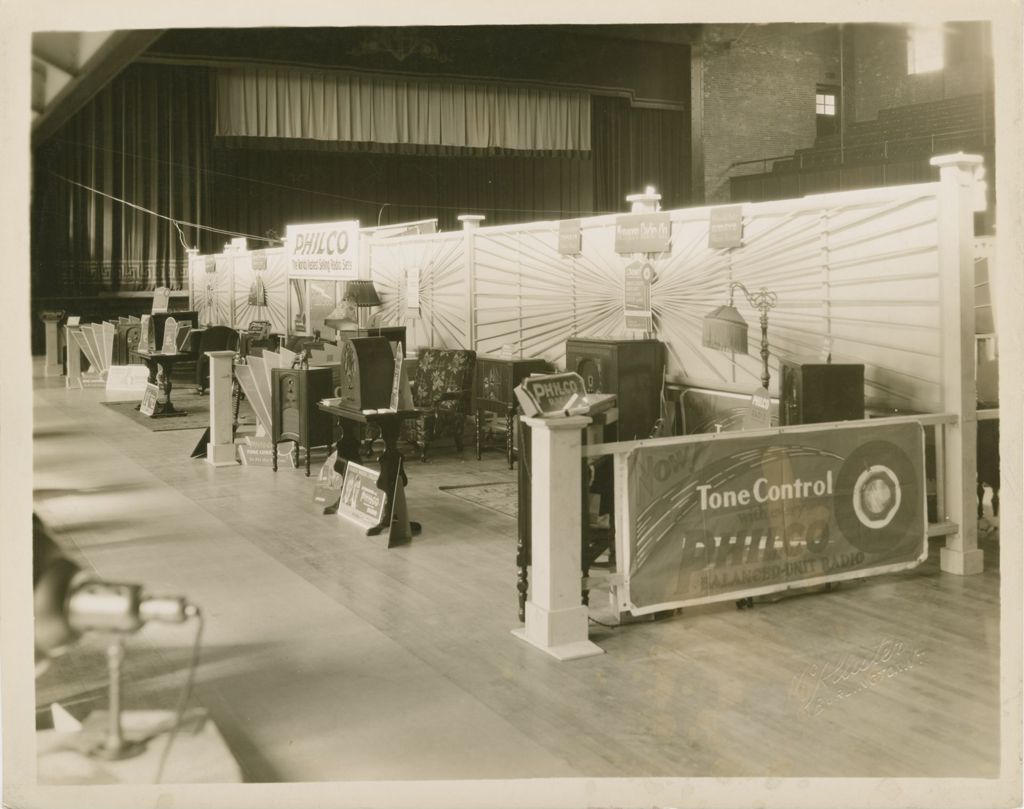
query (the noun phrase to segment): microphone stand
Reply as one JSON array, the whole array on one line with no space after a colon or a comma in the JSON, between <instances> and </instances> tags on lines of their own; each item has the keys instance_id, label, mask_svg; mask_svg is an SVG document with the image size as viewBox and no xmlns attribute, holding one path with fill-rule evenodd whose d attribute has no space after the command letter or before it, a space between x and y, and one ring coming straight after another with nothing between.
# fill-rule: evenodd
<instances>
[{"instance_id":1,"label":"microphone stand","mask_svg":"<svg viewBox=\"0 0 1024 809\"><path fill-rule=\"evenodd\" d=\"M139 755L146 750L145 742L129 741L124 738L121 722L121 684L122 666L125 656L123 635L113 634L106 650L109 684L108 724L105 737L89 751L89 755L106 760L121 760Z\"/></svg>"}]
</instances>

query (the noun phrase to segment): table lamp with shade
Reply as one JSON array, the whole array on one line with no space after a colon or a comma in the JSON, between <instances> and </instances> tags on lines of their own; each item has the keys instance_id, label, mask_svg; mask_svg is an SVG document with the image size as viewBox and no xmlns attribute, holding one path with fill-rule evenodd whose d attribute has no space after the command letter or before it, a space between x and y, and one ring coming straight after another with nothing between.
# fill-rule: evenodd
<instances>
[{"instance_id":1,"label":"table lamp with shade","mask_svg":"<svg viewBox=\"0 0 1024 809\"><path fill-rule=\"evenodd\" d=\"M346 281L341 300L335 308L324 320L324 324L341 332L357 331L361 328L359 310L383 304L371 280Z\"/></svg>"}]
</instances>

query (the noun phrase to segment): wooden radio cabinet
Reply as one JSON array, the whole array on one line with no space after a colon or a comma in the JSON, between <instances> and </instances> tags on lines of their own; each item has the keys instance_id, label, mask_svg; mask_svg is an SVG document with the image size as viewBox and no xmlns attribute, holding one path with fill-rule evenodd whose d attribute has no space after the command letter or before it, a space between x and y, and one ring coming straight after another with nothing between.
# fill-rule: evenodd
<instances>
[{"instance_id":1,"label":"wooden radio cabinet","mask_svg":"<svg viewBox=\"0 0 1024 809\"><path fill-rule=\"evenodd\" d=\"M343 340L340 345L341 353L339 381L335 395L341 399L340 406L357 411L390 407L394 378L395 358L388 340L384 337L365 337Z\"/></svg>"},{"instance_id":2,"label":"wooden radio cabinet","mask_svg":"<svg viewBox=\"0 0 1024 809\"><path fill-rule=\"evenodd\" d=\"M660 416L660 399L665 361L665 347L658 340L618 340L571 338L566 341L566 370L580 374L588 393L616 394L619 412L618 425L618 440L644 439L650 436Z\"/></svg>"},{"instance_id":3,"label":"wooden radio cabinet","mask_svg":"<svg viewBox=\"0 0 1024 809\"><path fill-rule=\"evenodd\" d=\"M334 418L318 408L319 400L333 397L334 384L331 367L312 367L306 368L272 368L272 384L271 437L274 447L274 470L277 468L277 443L290 440L306 449L306 475L310 476L310 448L314 446L326 446L334 443Z\"/></svg>"}]
</instances>

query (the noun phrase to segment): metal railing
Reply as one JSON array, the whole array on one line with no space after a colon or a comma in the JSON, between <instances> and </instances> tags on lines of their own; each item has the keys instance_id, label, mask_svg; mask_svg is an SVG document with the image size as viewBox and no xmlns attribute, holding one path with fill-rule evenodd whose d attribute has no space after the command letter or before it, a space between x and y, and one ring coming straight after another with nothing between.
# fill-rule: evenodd
<instances>
[{"instance_id":1,"label":"metal railing","mask_svg":"<svg viewBox=\"0 0 1024 809\"><path fill-rule=\"evenodd\" d=\"M954 140L980 136L980 147L985 148L991 145L992 127L977 127L970 129L901 138L891 138L860 144L849 144L833 147L812 147L789 154L732 162L727 169L728 174L740 167L761 164L761 173L770 173L774 168L775 163L782 161L793 162L797 172L806 168L825 168L820 162L809 167L804 163L809 160L824 162L825 158L834 156L839 159L827 165L842 166L847 164L847 155L873 149L880 149L881 153L870 159L890 160L893 153L899 153L899 147L928 143L929 154L935 154L937 149L947 149L951 147L942 141L953 139ZM737 175L738 178L754 175Z\"/></svg>"}]
</instances>

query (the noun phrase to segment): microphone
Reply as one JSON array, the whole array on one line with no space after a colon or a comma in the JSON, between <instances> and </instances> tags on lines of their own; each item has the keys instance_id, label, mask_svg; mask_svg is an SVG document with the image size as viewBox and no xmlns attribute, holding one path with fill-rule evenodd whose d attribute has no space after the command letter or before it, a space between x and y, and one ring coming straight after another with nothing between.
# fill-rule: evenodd
<instances>
[{"instance_id":1,"label":"microphone","mask_svg":"<svg viewBox=\"0 0 1024 809\"><path fill-rule=\"evenodd\" d=\"M73 587L68 597L66 611L69 626L76 632L101 631L128 633L136 631L148 622L181 623L198 614L198 608L180 596L153 596L144 592L140 584L115 583L91 579Z\"/></svg>"}]
</instances>

